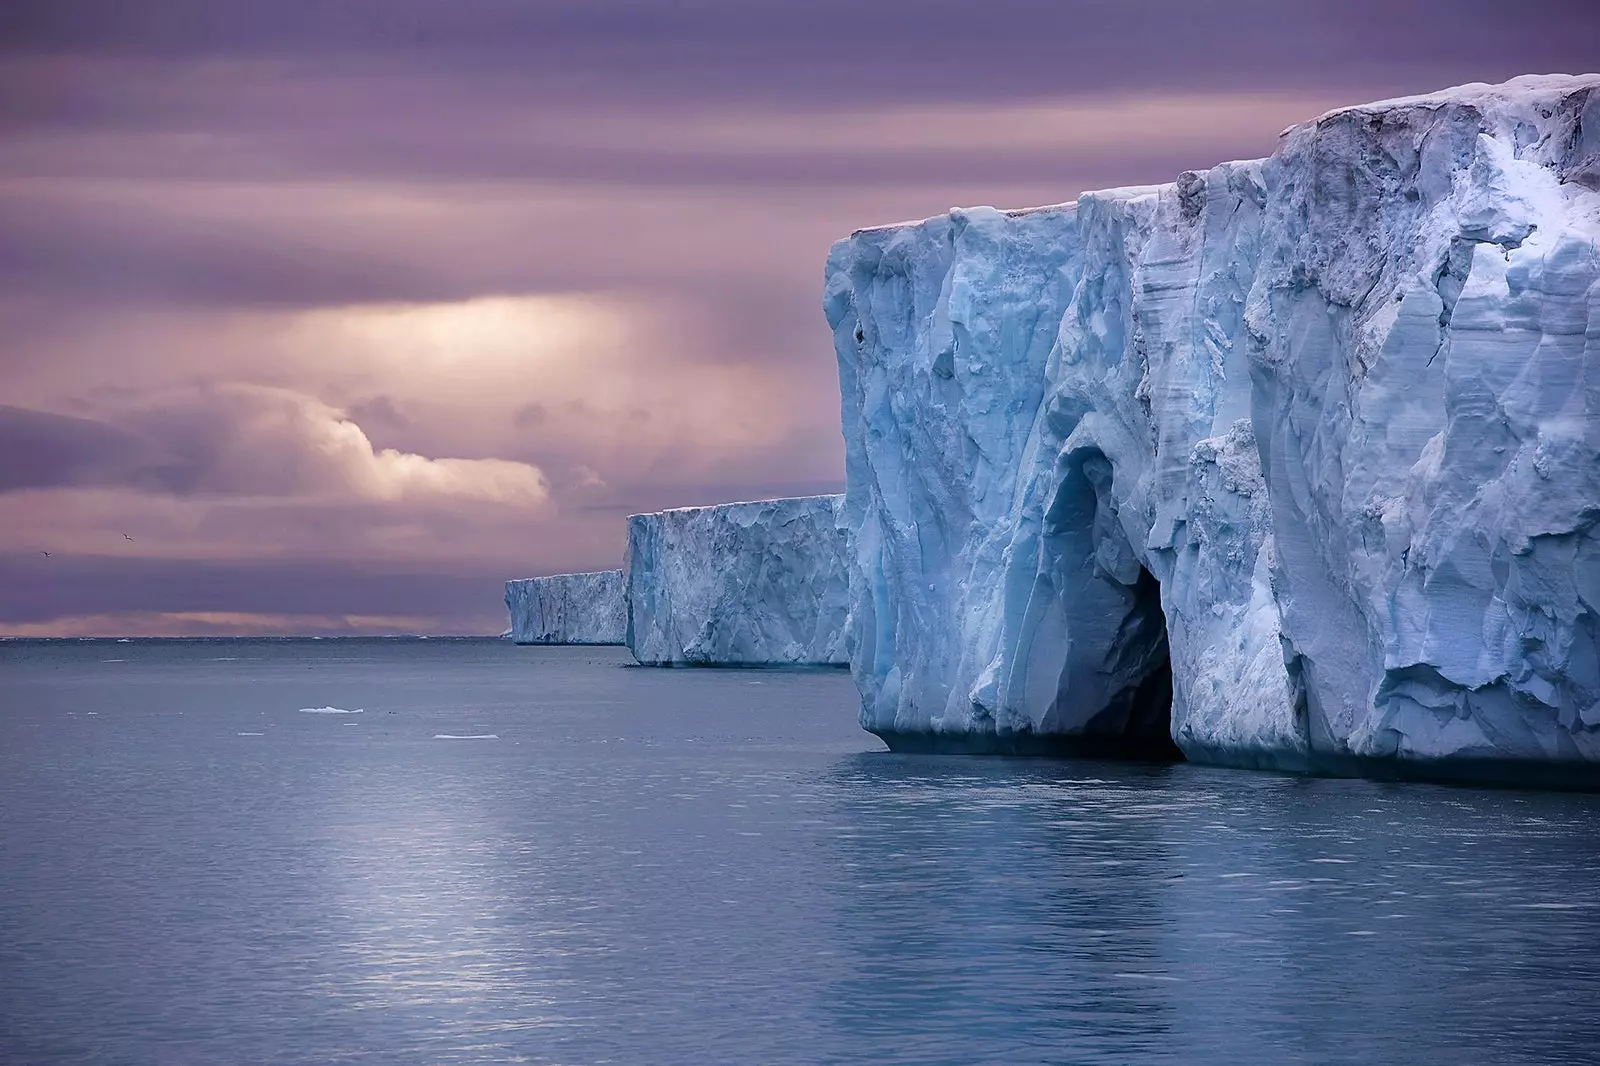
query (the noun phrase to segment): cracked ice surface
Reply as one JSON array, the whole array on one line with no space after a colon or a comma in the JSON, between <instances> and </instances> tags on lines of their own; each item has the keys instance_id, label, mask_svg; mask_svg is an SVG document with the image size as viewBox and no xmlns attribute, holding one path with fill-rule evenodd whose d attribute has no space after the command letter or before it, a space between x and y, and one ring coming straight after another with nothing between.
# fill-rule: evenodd
<instances>
[{"instance_id":1,"label":"cracked ice surface","mask_svg":"<svg viewBox=\"0 0 1600 1066\"><path fill-rule=\"evenodd\" d=\"M506 583L506 601L512 624L512 638L516 644L620 644L625 642L626 612L624 600L625 584L621 569L596 572L512 580Z\"/></svg>"},{"instance_id":2,"label":"cracked ice surface","mask_svg":"<svg viewBox=\"0 0 1600 1066\"><path fill-rule=\"evenodd\" d=\"M1013 213L975 207L917 223L859 231L831 250L824 306L836 340L847 452L844 523L853 535L851 662L862 696L862 725L898 745L994 751L1135 735L1155 724L1136 697L1171 662L1171 736L1190 759L1248 766L1380 773L1424 766L1593 768L1600 760L1600 133L1600 75L1530 77L1334 111L1286 132L1272 157L1185 173L1173 184L1085 193L1076 203Z\"/></svg>"},{"instance_id":3,"label":"cracked ice surface","mask_svg":"<svg viewBox=\"0 0 1600 1066\"><path fill-rule=\"evenodd\" d=\"M848 609L846 536L837 519L841 496L816 496L678 509L629 517L627 642L638 661L648 665L844 664L843 638Z\"/></svg>"}]
</instances>

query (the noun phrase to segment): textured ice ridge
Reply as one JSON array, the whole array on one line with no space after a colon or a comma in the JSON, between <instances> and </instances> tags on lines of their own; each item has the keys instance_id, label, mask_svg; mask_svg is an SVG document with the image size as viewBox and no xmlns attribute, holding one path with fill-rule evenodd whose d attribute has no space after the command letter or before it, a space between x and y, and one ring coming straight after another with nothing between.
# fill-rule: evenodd
<instances>
[{"instance_id":1,"label":"textured ice ridge","mask_svg":"<svg viewBox=\"0 0 1600 1066\"><path fill-rule=\"evenodd\" d=\"M627 560L627 642L637 660L648 665L845 664L843 636L848 613L847 541L836 514L843 498L835 495L781 499L672 510L629 517Z\"/></svg>"},{"instance_id":2,"label":"textured ice ridge","mask_svg":"<svg viewBox=\"0 0 1600 1066\"><path fill-rule=\"evenodd\" d=\"M518 644L621 644L625 642L626 618L624 575L620 569L595 572L511 580L506 583L506 601L512 624L511 638Z\"/></svg>"},{"instance_id":3,"label":"textured ice ridge","mask_svg":"<svg viewBox=\"0 0 1600 1066\"><path fill-rule=\"evenodd\" d=\"M989 751L1106 747L1158 752L1171 741L1192 760L1287 770L1595 780L1600 752L1600 246L1600 75L1531 77L1339 110L1285 131L1272 157L1183 173L1174 184L1086 193L1076 203L1009 213L983 207L854 234L831 250L824 303L836 344L848 456L844 525L853 533L850 650L865 726L897 747Z\"/></svg>"}]
</instances>

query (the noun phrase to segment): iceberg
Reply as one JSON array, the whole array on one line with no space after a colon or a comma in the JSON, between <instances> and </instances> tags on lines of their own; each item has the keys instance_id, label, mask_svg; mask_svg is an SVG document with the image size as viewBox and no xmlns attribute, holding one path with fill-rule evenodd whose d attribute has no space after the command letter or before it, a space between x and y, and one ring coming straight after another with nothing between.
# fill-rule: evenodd
<instances>
[{"instance_id":1,"label":"iceberg","mask_svg":"<svg viewBox=\"0 0 1600 1066\"><path fill-rule=\"evenodd\" d=\"M625 583L621 569L511 580L506 583L505 597L512 624L511 637L516 644L621 644L625 642L626 610L624 601Z\"/></svg>"},{"instance_id":2,"label":"iceberg","mask_svg":"<svg viewBox=\"0 0 1600 1066\"><path fill-rule=\"evenodd\" d=\"M839 524L840 495L769 500L680 509L630 516L628 525L626 641L638 662L647 665L844 665L848 660L843 640L848 616L847 536Z\"/></svg>"},{"instance_id":3,"label":"iceberg","mask_svg":"<svg viewBox=\"0 0 1600 1066\"><path fill-rule=\"evenodd\" d=\"M1285 131L1271 157L1185 172L1170 184L1086 193L1073 203L1021 211L978 208L852 234L829 253L824 301L838 360L848 469L841 519L851 539L848 647L865 727L897 749L987 752L1079 751L1182 756L1214 764L1315 772L1600 784L1600 75L1549 75L1341 109Z\"/></svg>"}]
</instances>

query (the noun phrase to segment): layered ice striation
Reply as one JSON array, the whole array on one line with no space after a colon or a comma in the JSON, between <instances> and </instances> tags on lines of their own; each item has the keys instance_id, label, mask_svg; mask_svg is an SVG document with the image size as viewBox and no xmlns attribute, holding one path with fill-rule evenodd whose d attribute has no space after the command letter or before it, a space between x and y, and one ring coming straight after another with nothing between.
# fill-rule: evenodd
<instances>
[{"instance_id":1,"label":"layered ice striation","mask_svg":"<svg viewBox=\"0 0 1600 1066\"><path fill-rule=\"evenodd\" d=\"M1012 213L980 208L855 234L832 249L824 305L835 336L848 456L844 522L853 535L850 645L865 726L898 748L983 751L1110 750L1276 769L1594 781L1600 761L1600 246L1600 76L1540 76L1339 110L1285 132L1271 158L1185 173L1173 184L1087 193L1075 203Z\"/></svg>"},{"instance_id":2,"label":"layered ice striation","mask_svg":"<svg viewBox=\"0 0 1600 1066\"><path fill-rule=\"evenodd\" d=\"M604 571L512 580L506 583L506 601L512 624L511 638L518 644L621 644L625 642L626 618L624 575L620 569Z\"/></svg>"},{"instance_id":3,"label":"layered ice striation","mask_svg":"<svg viewBox=\"0 0 1600 1066\"><path fill-rule=\"evenodd\" d=\"M671 510L629 518L627 642L638 661L648 665L845 664L844 640L848 612L847 539L837 516L842 497L836 495L781 499Z\"/></svg>"}]
</instances>

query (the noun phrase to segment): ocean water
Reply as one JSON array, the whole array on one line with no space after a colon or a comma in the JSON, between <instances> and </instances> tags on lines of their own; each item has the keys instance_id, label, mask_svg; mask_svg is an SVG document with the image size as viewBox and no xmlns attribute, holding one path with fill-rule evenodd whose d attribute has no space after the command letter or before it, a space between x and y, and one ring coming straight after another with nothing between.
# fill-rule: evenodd
<instances>
[{"instance_id":1,"label":"ocean water","mask_svg":"<svg viewBox=\"0 0 1600 1066\"><path fill-rule=\"evenodd\" d=\"M0 643L0 1062L33 1064L458 1063L1596 1063L1600 1054L1600 797L1296 778L1194 767L892 755L855 727L855 692L844 673L638 669L614 648L519 648L497 641L242 641Z\"/></svg>"}]
</instances>

